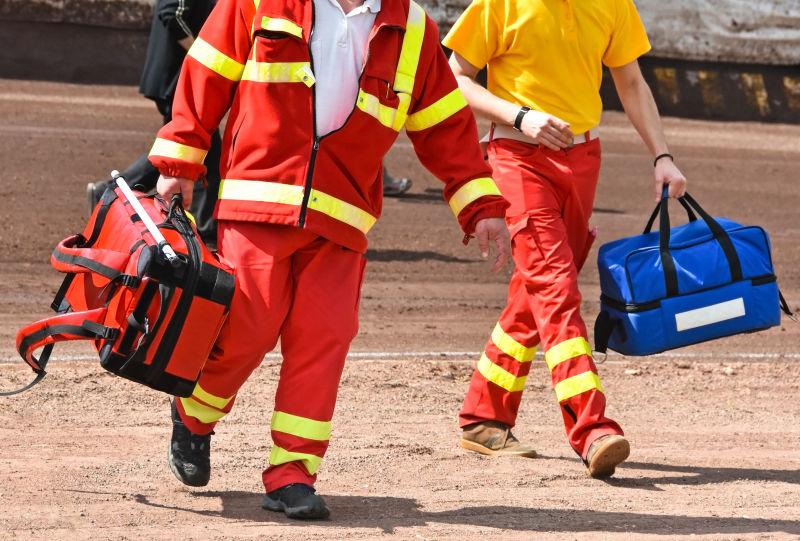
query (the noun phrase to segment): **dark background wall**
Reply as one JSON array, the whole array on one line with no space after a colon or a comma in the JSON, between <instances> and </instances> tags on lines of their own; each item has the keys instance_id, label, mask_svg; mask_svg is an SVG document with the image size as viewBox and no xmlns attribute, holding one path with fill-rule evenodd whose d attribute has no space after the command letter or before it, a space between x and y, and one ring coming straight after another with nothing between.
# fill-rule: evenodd
<instances>
[{"instance_id":1,"label":"dark background wall","mask_svg":"<svg viewBox=\"0 0 800 541\"><path fill-rule=\"evenodd\" d=\"M96 84L138 84L145 53L152 7L148 0L0 0L0 78L60 81ZM800 67L745 63L701 62L671 58L659 58L656 53L641 59L642 69L652 88L660 109L666 115L700 118L778 122L800 122ZM432 12L446 22L456 17L466 0L452 4L435 0L426 0ZM607 73L601 91L606 108L619 109L620 105Z\"/></svg>"}]
</instances>

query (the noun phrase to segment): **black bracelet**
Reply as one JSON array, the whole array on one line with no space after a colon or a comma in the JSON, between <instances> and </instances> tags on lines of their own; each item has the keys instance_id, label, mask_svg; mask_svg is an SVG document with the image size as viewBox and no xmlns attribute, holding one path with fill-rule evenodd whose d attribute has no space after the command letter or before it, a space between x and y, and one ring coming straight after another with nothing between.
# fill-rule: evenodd
<instances>
[{"instance_id":1,"label":"black bracelet","mask_svg":"<svg viewBox=\"0 0 800 541\"><path fill-rule=\"evenodd\" d=\"M521 125L524 115L531 110L529 106L524 106L520 108L520 109L517 115L513 124L513 128L521 132Z\"/></svg>"},{"instance_id":2,"label":"black bracelet","mask_svg":"<svg viewBox=\"0 0 800 541\"><path fill-rule=\"evenodd\" d=\"M659 160L663 158L668 157L674 162L674 157L669 153L663 153L655 157L653 164L655 168Z\"/></svg>"}]
</instances>

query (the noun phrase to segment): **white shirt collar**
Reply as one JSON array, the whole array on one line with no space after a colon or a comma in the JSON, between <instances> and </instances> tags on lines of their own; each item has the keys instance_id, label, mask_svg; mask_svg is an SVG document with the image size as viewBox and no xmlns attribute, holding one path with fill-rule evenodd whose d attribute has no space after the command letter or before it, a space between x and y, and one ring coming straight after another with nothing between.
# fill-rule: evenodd
<instances>
[{"instance_id":1,"label":"white shirt collar","mask_svg":"<svg viewBox=\"0 0 800 541\"><path fill-rule=\"evenodd\" d=\"M363 4L352 10L347 16L353 16L361 14L369 11L374 14L378 13L381 9L381 0L365 0ZM343 9L337 0L329 0L329 2L339 9L343 14Z\"/></svg>"}]
</instances>

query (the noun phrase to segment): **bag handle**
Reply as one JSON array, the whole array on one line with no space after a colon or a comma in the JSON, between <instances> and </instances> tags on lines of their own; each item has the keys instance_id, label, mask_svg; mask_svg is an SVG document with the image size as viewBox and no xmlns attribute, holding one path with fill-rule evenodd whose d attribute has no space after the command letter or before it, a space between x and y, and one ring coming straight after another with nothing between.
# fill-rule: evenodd
<instances>
[{"instance_id":1,"label":"bag handle","mask_svg":"<svg viewBox=\"0 0 800 541\"><path fill-rule=\"evenodd\" d=\"M679 295L676 266L670 251L670 241L671 237L670 220L668 210L668 203L669 199L668 186L664 186L662 197L659 207L660 220L659 229L659 249L664 275L667 298ZM729 235L719 223L704 210L690 194L686 193L683 197L688 205L699 214L700 218L705 222L711 232L713 237L721 247L728 262L732 281L738 281L742 279L741 263Z\"/></svg>"},{"instance_id":2,"label":"bag handle","mask_svg":"<svg viewBox=\"0 0 800 541\"><path fill-rule=\"evenodd\" d=\"M662 201L660 200L657 204L650 217L643 231L643 234L647 234L651 232L656 219L659 215L660 209L661 209ZM678 199L679 202L687 212L688 220L691 222L697 221L697 217L692 209L683 197Z\"/></svg>"},{"instance_id":3,"label":"bag handle","mask_svg":"<svg viewBox=\"0 0 800 541\"><path fill-rule=\"evenodd\" d=\"M67 273L95 273L103 276L111 280L116 279L123 274L131 255L127 253L105 249L86 247L86 240L80 233L66 238L57 245L51 256L51 264L56 270Z\"/></svg>"}]
</instances>

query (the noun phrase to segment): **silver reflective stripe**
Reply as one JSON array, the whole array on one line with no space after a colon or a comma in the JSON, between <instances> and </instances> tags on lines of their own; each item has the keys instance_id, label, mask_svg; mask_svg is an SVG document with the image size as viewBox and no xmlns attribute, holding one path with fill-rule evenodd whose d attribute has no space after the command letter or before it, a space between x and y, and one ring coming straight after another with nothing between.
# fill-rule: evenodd
<instances>
[{"instance_id":1,"label":"silver reflective stripe","mask_svg":"<svg viewBox=\"0 0 800 541\"><path fill-rule=\"evenodd\" d=\"M720 303L701 308L675 314L676 325L679 332L688 330L744 316L746 313L743 298L738 298L733 300Z\"/></svg>"}]
</instances>

